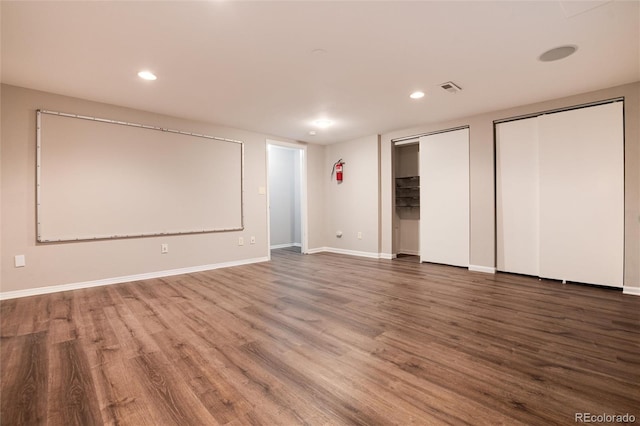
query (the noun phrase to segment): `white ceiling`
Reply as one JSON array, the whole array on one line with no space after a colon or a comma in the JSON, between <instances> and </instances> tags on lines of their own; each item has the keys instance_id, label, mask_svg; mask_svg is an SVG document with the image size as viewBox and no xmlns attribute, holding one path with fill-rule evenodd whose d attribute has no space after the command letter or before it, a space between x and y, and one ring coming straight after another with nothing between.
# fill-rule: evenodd
<instances>
[{"instance_id":1,"label":"white ceiling","mask_svg":"<svg viewBox=\"0 0 640 426\"><path fill-rule=\"evenodd\" d=\"M640 80L640 1L567 2L549 1L430 2L366 1L344 2L336 1L250 2L228 1L190 2L14 2L2 1L1 82L15 85L235 127L308 142L329 143L555 98ZM546 50L566 43L580 47L574 55L560 62L542 63L536 58ZM310 137L312 119L330 117L336 124ZM445 92L438 84L452 80L464 89L456 95ZM145 83L135 75L142 69L153 70L159 80ZM419 88L428 94L419 101L409 99L408 95ZM312 53L317 49L326 50L324 54Z\"/></svg>"}]
</instances>

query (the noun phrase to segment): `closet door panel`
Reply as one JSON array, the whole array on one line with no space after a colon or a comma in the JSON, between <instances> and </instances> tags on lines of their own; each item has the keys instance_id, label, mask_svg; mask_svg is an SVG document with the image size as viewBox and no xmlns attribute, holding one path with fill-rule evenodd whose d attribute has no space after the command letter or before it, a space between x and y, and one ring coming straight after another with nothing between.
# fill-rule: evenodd
<instances>
[{"instance_id":1,"label":"closet door panel","mask_svg":"<svg viewBox=\"0 0 640 426\"><path fill-rule=\"evenodd\" d=\"M621 102L614 103L539 116L540 202L540 276L550 278L619 287L623 284L624 215L623 115Z\"/></svg>"},{"instance_id":2,"label":"closet door panel","mask_svg":"<svg viewBox=\"0 0 640 426\"><path fill-rule=\"evenodd\" d=\"M420 251L421 261L469 267L469 129L463 129L422 137L420 139L420 150L419 154L421 183L420 190L421 207L420 216Z\"/></svg>"},{"instance_id":3,"label":"closet door panel","mask_svg":"<svg viewBox=\"0 0 640 426\"><path fill-rule=\"evenodd\" d=\"M538 118L531 118L496 124L496 243L497 253L496 266L499 271L518 273L538 276L539 230L539 199L538 188L539 184L538 167Z\"/></svg>"}]
</instances>

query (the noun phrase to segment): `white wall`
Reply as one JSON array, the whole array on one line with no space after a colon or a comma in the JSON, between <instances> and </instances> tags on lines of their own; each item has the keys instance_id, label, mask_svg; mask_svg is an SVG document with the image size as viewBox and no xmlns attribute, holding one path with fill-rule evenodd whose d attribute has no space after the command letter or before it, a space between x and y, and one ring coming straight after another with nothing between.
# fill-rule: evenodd
<instances>
[{"instance_id":1,"label":"white wall","mask_svg":"<svg viewBox=\"0 0 640 426\"><path fill-rule=\"evenodd\" d=\"M268 162L269 186L270 230L270 246L301 245L300 188L300 154L299 150L269 144L269 158Z\"/></svg>"},{"instance_id":2,"label":"white wall","mask_svg":"<svg viewBox=\"0 0 640 426\"><path fill-rule=\"evenodd\" d=\"M325 165L325 156L326 146L309 144L307 147L307 161L306 165L307 169L307 205L308 249L312 251L321 249L326 246L326 238L325 225L326 221L325 204L325 185L329 179Z\"/></svg>"},{"instance_id":3,"label":"white wall","mask_svg":"<svg viewBox=\"0 0 640 426\"><path fill-rule=\"evenodd\" d=\"M358 252L377 257L379 252L379 138L377 134L355 140L326 146L323 176L325 191L324 205L325 219L325 246L332 248ZM344 181L339 185L331 175L332 166L339 159L344 160ZM340 238L336 237L336 231L342 231L344 235ZM362 239L357 238L358 232L362 232Z\"/></svg>"},{"instance_id":4,"label":"white wall","mask_svg":"<svg viewBox=\"0 0 640 426\"><path fill-rule=\"evenodd\" d=\"M301 170L302 166L301 162L300 151L296 149L293 156L293 169L292 173L293 179L293 196L294 200L293 207L293 243L297 245L302 245L302 208L301 189L302 185L301 178Z\"/></svg>"},{"instance_id":5,"label":"white wall","mask_svg":"<svg viewBox=\"0 0 640 426\"><path fill-rule=\"evenodd\" d=\"M2 87L1 172L1 209L2 221L0 230L2 257L1 286L0 291L5 292L34 288L77 283L231 262L242 262L264 259L268 256L266 196L259 194L258 187L266 187L266 166L265 135L79 99L5 85ZM245 141L244 199L245 231L65 243L61 244L36 244L35 198L36 112L37 108L94 116L171 128ZM14 255L26 255L26 267L14 268ZM160 254L160 243L169 243L169 254ZM245 246L238 246L238 236L244 236ZM256 236L256 245L249 244L250 236Z\"/></svg>"}]
</instances>

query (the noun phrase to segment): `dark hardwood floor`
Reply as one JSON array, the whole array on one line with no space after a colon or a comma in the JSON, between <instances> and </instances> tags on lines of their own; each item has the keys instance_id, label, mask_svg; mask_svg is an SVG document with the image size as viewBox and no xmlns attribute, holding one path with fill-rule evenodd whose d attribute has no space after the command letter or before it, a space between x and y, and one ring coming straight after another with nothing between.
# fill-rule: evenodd
<instances>
[{"instance_id":1,"label":"dark hardwood floor","mask_svg":"<svg viewBox=\"0 0 640 426\"><path fill-rule=\"evenodd\" d=\"M640 298L605 289L540 281L534 278L504 274L489 275L452 267L404 261L375 260L330 254L302 255L283 250L274 252L272 262L1 302L1 424L95 425L251 425L442 424L531 425L574 424L575 413L633 414L640 423Z\"/></svg>"}]
</instances>

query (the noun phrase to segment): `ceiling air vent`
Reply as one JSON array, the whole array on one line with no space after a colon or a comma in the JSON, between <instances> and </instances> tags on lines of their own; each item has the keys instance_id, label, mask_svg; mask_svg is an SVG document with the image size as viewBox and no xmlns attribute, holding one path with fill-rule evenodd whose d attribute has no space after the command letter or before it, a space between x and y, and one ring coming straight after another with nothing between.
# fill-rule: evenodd
<instances>
[{"instance_id":1,"label":"ceiling air vent","mask_svg":"<svg viewBox=\"0 0 640 426\"><path fill-rule=\"evenodd\" d=\"M456 93L462 90L461 88L454 83L452 82L441 83L440 87L447 91L451 93Z\"/></svg>"}]
</instances>

